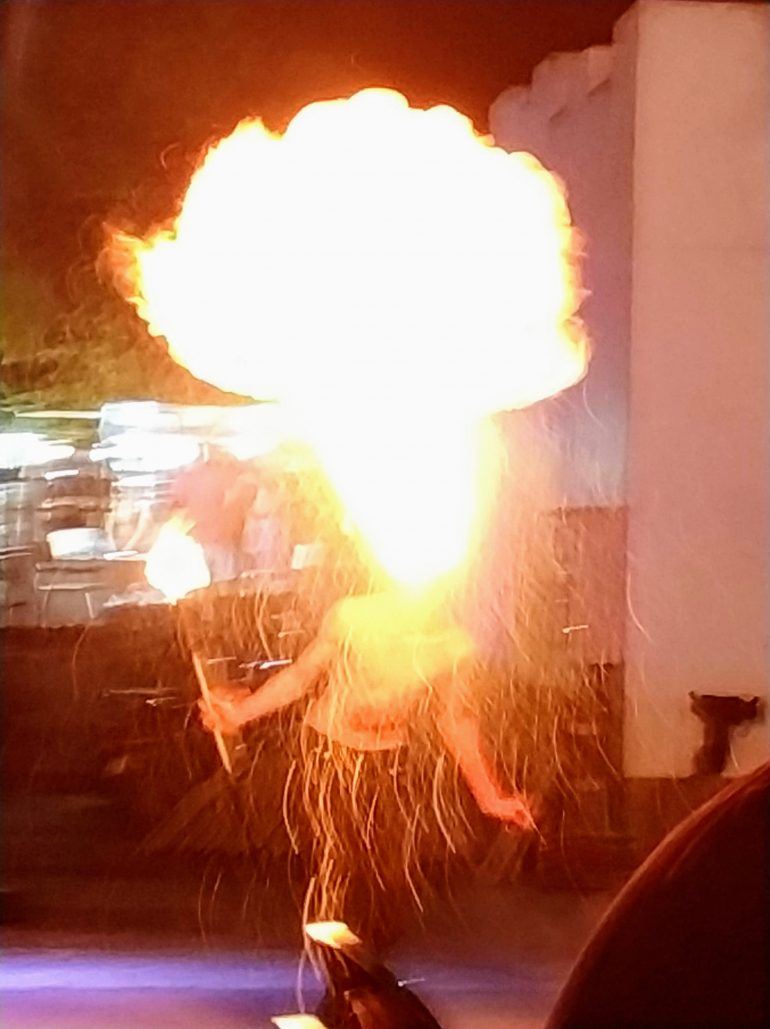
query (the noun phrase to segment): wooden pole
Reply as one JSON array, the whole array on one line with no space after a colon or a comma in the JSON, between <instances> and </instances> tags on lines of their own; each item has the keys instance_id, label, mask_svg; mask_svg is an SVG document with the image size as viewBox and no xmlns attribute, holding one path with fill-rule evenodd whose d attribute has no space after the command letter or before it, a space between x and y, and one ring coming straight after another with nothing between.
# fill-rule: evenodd
<instances>
[{"instance_id":1,"label":"wooden pole","mask_svg":"<svg viewBox=\"0 0 770 1029\"><path fill-rule=\"evenodd\" d=\"M202 659L198 653L193 650L192 659L199 686L202 700L212 714L215 713L211 691L206 677ZM231 753L224 735L221 731L214 729L213 734L218 753L224 767L228 774L232 775L233 767Z\"/></svg>"}]
</instances>

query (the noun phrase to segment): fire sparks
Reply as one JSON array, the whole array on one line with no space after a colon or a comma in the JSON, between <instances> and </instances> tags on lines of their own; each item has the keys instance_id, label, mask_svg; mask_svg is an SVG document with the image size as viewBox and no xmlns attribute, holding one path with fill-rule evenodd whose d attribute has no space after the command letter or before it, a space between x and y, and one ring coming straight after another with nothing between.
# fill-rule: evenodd
<instances>
[{"instance_id":1,"label":"fire sparks","mask_svg":"<svg viewBox=\"0 0 770 1029\"><path fill-rule=\"evenodd\" d=\"M162 526L146 560L145 573L148 584L161 591L170 602L176 602L193 590L209 586L211 579L210 574L202 548L187 532L185 527L179 519L173 518Z\"/></svg>"},{"instance_id":2,"label":"fire sparks","mask_svg":"<svg viewBox=\"0 0 770 1029\"><path fill-rule=\"evenodd\" d=\"M580 300L574 261L575 241L563 190L531 154L507 154L475 132L469 120L447 105L417 111L397 92L369 88L346 100L310 104L297 114L283 136L271 134L259 120L246 121L208 151L190 184L179 215L172 225L144 240L120 236L115 240L129 270L128 294L153 334L165 336L173 356L197 376L224 389L281 402L318 455L377 563L402 584L425 584L458 567L466 555L480 496L480 420L497 411L523 407L571 386L585 371L586 343L576 314Z\"/></svg>"}]
</instances>

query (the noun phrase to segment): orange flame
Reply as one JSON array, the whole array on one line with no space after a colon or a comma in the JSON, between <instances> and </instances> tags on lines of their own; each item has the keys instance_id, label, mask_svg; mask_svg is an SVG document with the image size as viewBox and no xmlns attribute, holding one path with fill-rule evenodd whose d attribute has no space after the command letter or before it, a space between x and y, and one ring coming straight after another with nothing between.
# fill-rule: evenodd
<instances>
[{"instance_id":1,"label":"orange flame","mask_svg":"<svg viewBox=\"0 0 770 1029\"><path fill-rule=\"evenodd\" d=\"M469 120L447 105L419 111L393 90L367 89L346 100L310 104L298 113L282 136L271 134L259 120L245 121L207 153L191 182L175 224L145 240L121 236L115 239L132 269L130 297L154 334L167 337L172 355L199 377L225 389L283 403L318 454L377 561L395 580L422 585L459 566L467 552L479 491L479 421L493 412L526 406L575 384L586 367L586 341L576 314L580 300L574 259L575 239L562 187L530 154L508 154L475 132Z\"/></svg>"},{"instance_id":2,"label":"orange flame","mask_svg":"<svg viewBox=\"0 0 770 1029\"><path fill-rule=\"evenodd\" d=\"M149 584L163 593L169 601L175 602L194 590L208 586L211 580L210 574L202 548L188 533L180 519L172 518L162 526L156 539L147 556L145 568L145 576Z\"/></svg>"}]
</instances>

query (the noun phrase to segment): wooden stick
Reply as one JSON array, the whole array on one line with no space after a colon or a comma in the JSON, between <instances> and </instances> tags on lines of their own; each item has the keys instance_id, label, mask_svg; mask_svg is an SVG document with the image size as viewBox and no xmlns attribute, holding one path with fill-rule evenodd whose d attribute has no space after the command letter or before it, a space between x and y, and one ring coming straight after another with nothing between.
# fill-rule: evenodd
<instances>
[{"instance_id":1,"label":"wooden stick","mask_svg":"<svg viewBox=\"0 0 770 1029\"><path fill-rule=\"evenodd\" d=\"M201 694L202 700L212 714L214 714L214 707L212 695L205 673L203 665L203 659L193 650L192 659ZM218 753L223 766L228 774L232 775L233 770L231 754L223 733L219 729L214 729L213 734Z\"/></svg>"}]
</instances>

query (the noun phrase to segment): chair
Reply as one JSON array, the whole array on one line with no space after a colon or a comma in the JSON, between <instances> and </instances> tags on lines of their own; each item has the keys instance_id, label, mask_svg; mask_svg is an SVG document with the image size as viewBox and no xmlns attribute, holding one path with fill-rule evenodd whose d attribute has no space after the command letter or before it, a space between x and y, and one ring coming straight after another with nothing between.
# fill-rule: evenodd
<instances>
[{"instance_id":1,"label":"chair","mask_svg":"<svg viewBox=\"0 0 770 1029\"><path fill-rule=\"evenodd\" d=\"M3 593L2 618L3 624L33 624L35 619L37 598L34 586L34 565L35 555L33 547L8 547L0 551L0 577L4 588Z\"/></svg>"},{"instance_id":2,"label":"chair","mask_svg":"<svg viewBox=\"0 0 770 1029\"><path fill-rule=\"evenodd\" d=\"M93 591L105 591L104 563L99 557L106 538L102 529L76 527L57 530L47 533L45 537L53 560L38 563L35 567L35 588L42 596L40 611L41 624L79 624L91 621L95 616L95 605ZM55 621L51 620L51 604L55 599L64 607L64 615Z\"/></svg>"},{"instance_id":3,"label":"chair","mask_svg":"<svg viewBox=\"0 0 770 1029\"><path fill-rule=\"evenodd\" d=\"M79 580L77 576L88 572L90 569L61 567L52 568L51 564L46 565L38 565L35 584L36 590L43 595L40 611L40 623L45 626L69 624L82 624L90 621L95 617L93 600L91 596L92 592L104 589L102 580L93 579ZM55 597L65 605L65 614L59 619L51 619L51 602ZM47 582L41 578L47 572L53 572L54 578ZM71 603L73 599L81 605L79 613L76 606ZM75 575L76 579L62 578L65 574L69 576Z\"/></svg>"}]
</instances>

